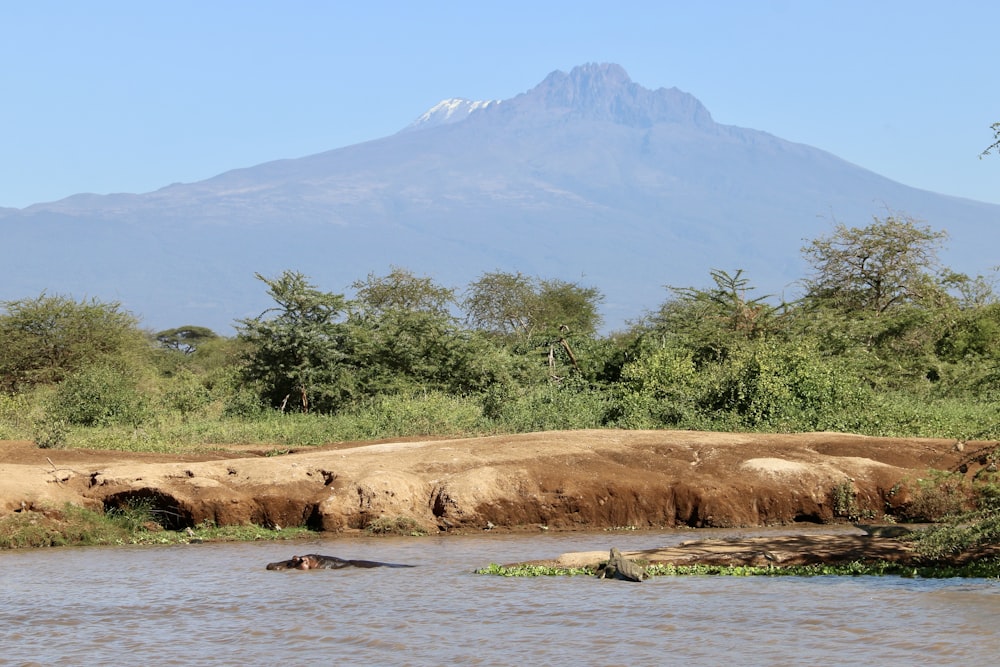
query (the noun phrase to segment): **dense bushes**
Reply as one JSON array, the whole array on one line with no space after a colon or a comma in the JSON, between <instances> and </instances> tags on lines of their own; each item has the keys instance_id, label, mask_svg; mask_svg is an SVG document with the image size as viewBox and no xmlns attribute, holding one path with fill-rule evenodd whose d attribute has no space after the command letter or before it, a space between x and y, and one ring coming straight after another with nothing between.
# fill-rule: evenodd
<instances>
[{"instance_id":1,"label":"dense bushes","mask_svg":"<svg viewBox=\"0 0 1000 667\"><path fill-rule=\"evenodd\" d=\"M837 430L872 434L980 438L999 437L1000 308L984 278L970 279L938 268L933 252L943 236L904 218L890 218L857 230L840 226L805 249L815 269L800 300L786 304L756 294L743 272L710 271L711 286L668 288L668 300L624 332L598 336L600 292L590 287L499 272L487 273L468 287L464 297L400 268L355 283L355 297L321 291L296 271L261 279L275 304L258 317L239 321L233 339L192 324L147 335L118 304L46 296L5 303L0 322L0 437L34 437L52 447L86 441L141 448L231 440L288 443L398 436L613 427L789 431Z\"/></svg>"},{"instance_id":2,"label":"dense bushes","mask_svg":"<svg viewBox=\"0 0 1000 667\"><path fill-rule=\"evenodd\" d=\"M47 413L50 417L72 425L85 426L111 426L120 425L139 426L149 415L149 400L139 389L139 383L134 371L120 364L102 363L83 368L71 375L59 385L52 397Z\"/></svg>"}]
</instances>

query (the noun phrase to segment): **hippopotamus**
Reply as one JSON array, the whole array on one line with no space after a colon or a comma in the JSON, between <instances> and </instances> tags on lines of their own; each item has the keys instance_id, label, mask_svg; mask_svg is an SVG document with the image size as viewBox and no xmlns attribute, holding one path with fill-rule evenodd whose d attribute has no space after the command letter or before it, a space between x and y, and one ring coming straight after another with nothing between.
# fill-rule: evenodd
<instances>
[{"instance_id":1,"label":"hippopotamus","mask_svg":"<svg viewBox=\"0 0 1000 667\"><path fill-rule=\"evenodd\" d=\"M302 570L325 569L339 569L349 567L367 568L382 567L398 568L415 567L411 565L387 563L365 560L350 560L316 554L308 554L303 556L294 556L288 560L270 563L266 566L266 570L288 570L293 569Z\"/></svg>"}]
</instances>

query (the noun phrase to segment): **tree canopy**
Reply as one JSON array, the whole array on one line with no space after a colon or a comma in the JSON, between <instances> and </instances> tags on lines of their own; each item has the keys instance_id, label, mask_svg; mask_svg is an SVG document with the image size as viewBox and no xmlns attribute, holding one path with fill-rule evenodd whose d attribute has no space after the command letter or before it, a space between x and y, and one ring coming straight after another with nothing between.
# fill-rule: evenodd
<instances>
[{"instance_id":1,"label":"tree canopy","mask_svg":"<svg viewBox=\"0 0 1000 667\"><path fill-rule=\"evenodd\" d=\"M277 303L256 318L241 320L238 324L238 338L246 344L242 373L245 379L260 386L262 395L271 405L285 410L294 405L304 413L313 408L332 410L350 394L350 375L344 365L346 330L341 317L346 307L346 301L343 295L319 291L300 272L286 271L272 280L256 273L257 278L268 286L268 295Z\"/></svg>"},{"instance_id":2,"label":"tree canopy","mask_svg":"<svg viewBox=\"0 0 1000 667\"><path fill-rule=\"evenodd\" d=\"M365 280L353 282L352 286L356 291L356 305L365 312L377 314L393 311L422 312L434 315L447 316L455 302L455 293L453 289L436 285L430 277L418 277L408 270L400 267L393 267L387 276L368 275Z\"/></svg>"},{"instance_id":3,"label":"tree canopy","mask_svg":"<svg viewBox=\"0 0 1000 667\"><path fill-rule=\"evenodd\" d=\"M4 313L0 317L0 389L16 390L21 387L58 382L84 367L112 357L125 358L139 354L145 346L144 338L138 327L137 319L117 302L103 302L96 299L76 301L68 296L42 294L35 298L3 302Z\"/></svg>"},{"instance_id":4,"label":"tree canopy","mask_svg":"<svg viewBox=\"0 0 1000 667\"><path fill-rule=\"evenodd\" d=\"M604 297L598 289L556 279L535 279L522 274L497 271L484 274L470 285L462 303L469 323L478 328L499 334L516 335L527 338L537 334L549 336L561 330L586 335L594 333L602 323L598 308Z\"/></svg>"},{"instance_id":5,"label":"tree canopy","mask_svg":"<svg viewBox=\"0 0 1000 667\"><path fill-rule=\"evenodd\" d=\"M813 240L803 248L803 253L813 270L813 274L805 279L807 298L826 302L849 311L866 311L877 315L903 303L920 301L941 292L936 277L939 268L938 251L947 234L943 231L936 231L911 218L891 215L883 219L875 218L872 224L859 228L837 224L831 235Z\"/></svg>"},{"instance_id":6,"label":"tree canopy","mask_svg":"<svg viewBox=\"0 0 1000 667\"><path fill-rule=\"evenodd\" d=\"M193 354L203 342L209 341L219 338L217 334L209 328L191 325L164 330L156 333L155 338L158 344L165 349L181 352L187 355Z\"/></svg>"}]
</instances>

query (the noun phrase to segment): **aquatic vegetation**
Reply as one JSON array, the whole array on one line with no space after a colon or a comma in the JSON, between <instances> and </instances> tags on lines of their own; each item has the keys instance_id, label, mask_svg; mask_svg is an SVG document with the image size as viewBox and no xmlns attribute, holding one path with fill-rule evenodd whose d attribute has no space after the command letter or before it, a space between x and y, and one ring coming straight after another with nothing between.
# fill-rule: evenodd
<instances>
[{"instance_id":1,"label":"aquatic vegetation","mask_svg":"<svg viewBox=\"0 0 1000 667\"><path fill-rule=\"evenodd\" d=\"M884 561L863 562L857 561L843 563L788 566L753 566L735 565L731 566L700 564L685 565L655 564L646 567L647 577L712 576L746 577L753 576L790 576L803 577L826 576L897 576L909 578L1000 578L1000 560L985 560L961 565L913 565ZM526 564L502 565L492 563L486 567L475 570L477 574L511 577L562 576L592 575L596 572L592 567L570 568Z\"/></svg>"},{"instance_id":2,"label":"aquatic vegetation","mask_svg":"<svg viewBox=\"0 0 1000 667\"><path fill-rule=\"evenodd\" d=\"M475 574L481 574L508 577L568 576L587 575L595 575L595 569L587 567L575 568L570 568L527 564L503 565L492 563L487 566L476 570Z\"/></svg>"}]
</instances>

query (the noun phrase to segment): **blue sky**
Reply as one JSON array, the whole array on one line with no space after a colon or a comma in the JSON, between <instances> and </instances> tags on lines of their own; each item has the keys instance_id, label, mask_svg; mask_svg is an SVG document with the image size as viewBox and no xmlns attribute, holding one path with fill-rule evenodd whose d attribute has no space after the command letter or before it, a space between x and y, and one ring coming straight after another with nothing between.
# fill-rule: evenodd
<instances>
[{"instance_id":1,"label":"blue sky","mask_svg":"<svg viewBox=\"0 0 1000 667\"><path fill-rule=\"evenodd\" d=\"M590 62L620 63L634 81L648 88L677 87L699 98L718 122L752 128L820 148L899 182L945 194L1000 203L1000 157L977 158L992 141L991 123L1000 121L1000 89L996 77L1000 2L897 0L789 0L614 2L435 2L201 1L141 2L35 0L0 4L0 206L20 207L81 192L147 192L172 183L197 181L233 168L321 152L393 134L444 98L504 99L528 90L551 72Z\"/></svg>"}]
</instances>

